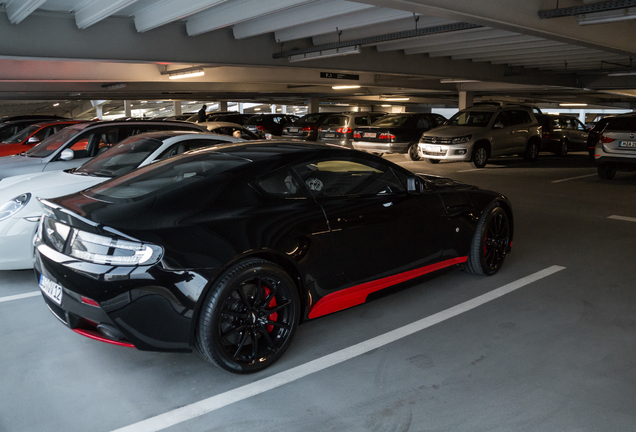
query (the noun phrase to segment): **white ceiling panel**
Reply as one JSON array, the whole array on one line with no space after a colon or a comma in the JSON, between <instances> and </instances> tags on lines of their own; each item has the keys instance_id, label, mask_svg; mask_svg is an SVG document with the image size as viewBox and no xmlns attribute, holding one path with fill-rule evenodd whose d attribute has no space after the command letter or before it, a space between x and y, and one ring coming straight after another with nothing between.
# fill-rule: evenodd
<instances>
[{"instance_id":1,"label":"white ceiling panel","mask_svg":"<svg viewBox=\"0 0 636 432\"><path fill-rule=\"evenodd\" d=\"M182 0L162 0L153 3L152 5L136 13L134 17L137 31L142 32L147 31L174 21L181 20L189 16L205 10L213 6L220 4L228 0L190 0L186 2Z\"/></svg>"}]
</instances>

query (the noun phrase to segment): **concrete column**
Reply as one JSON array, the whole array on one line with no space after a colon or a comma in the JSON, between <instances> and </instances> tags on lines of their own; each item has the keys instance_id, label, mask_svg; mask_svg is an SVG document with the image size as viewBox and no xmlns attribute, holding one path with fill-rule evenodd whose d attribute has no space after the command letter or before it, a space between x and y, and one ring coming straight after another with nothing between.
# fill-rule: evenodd
<instances>
[{"instance_id":1,"label":"concrete column","mask_svg":"<svg viewBox=\"0 0 636 432\"><path fill-rule=\"evenodd\" d=\"M125 117L130 117L133 115L131 114L132 108L132 102L130 101L125 100L124 103Z\"/></svg>"},{"instance_id":2,"label":"concrete column","mask_svg":"<svg viewBox=\"0 0 636 432\"><path fill-rule=\"evenodd\" d=\"M460 91L459 94L459 110L462 110L470 107L473 105L474 93L475 92L469 91Z\"/></svg>"},{"instance_id":3,"label":"concrete column","mask_svg":"<svg viewBox=\"0 0 636 432\"><path fill-rule=\"evenodd\" d=\"M96 116L99 120L103 120L103 105L96 105L95 108L96 112Z\"/></svg>"},{"instance_id":4,"label":"concrete column","mask_svg":"<svg viewBox=\"0 0 636 432\"><path fill-rule=\"evenodd\" d=\"M181 101L173 101L174 115L177 116L181 115L182 113L182 108Z\"/></svg>"},{"instance_id":5,"label":"concrete column","mask_svg":"<svg viewBox=\"0 0 636 432\"><path fill-rule=\"evenodd\" d=\"M223 111L228 111L228 102L226 101L222 101L220 102L219 103L219 111L225 112Z\"/></svg>"},{"instance_id":6,"label":"concrete column","mask_svg":"<svg viewBox=\"0 0 636 432\"><path fill-rule=\"evenodd\" d=\"M272 104L271 106L270 104L270 112L273 114L277 113L276 112L277 106L276 104Z\"/></svg>"},{"instance_id":7,"label":"concrete column","mask_svg":"<svg viewBox=\"0 0 636 432\"><path fill-rule=\"evenodd\" d=\"M308 100L308 114L311 113L318 113L320 108L319 107L319 99L314 97L309 97Z\"/></svg>"},{"instance_id":8,"label":"concrete column","mask_svg":"<svg viewBox=\"0 0 636 432\"><path fill-rule=\"evenodd\" d=\"M282 113L285 114L287 113L287 105L283 105L282 108Z\"/></svg>"},{"instance_id":9,"label":"concrete column","mask_svg":"<svg viewBox=\"0 0 636 432\"><path fill-rule=\"evenodd\" d=\"M582 109L579 112L579 119L584 125L586 122L586 110Z\"/></svg>"},{"instance_id":10,"label":"concrete column","mask_svg":"<svg viewBox=\"0 0 636 432\"><path fill-rule=\"evenodd\" d=\"M238 103L238 109L239 113L243 114L244 112L244 104L242 103Z\"/></svg>"}]
</instances>

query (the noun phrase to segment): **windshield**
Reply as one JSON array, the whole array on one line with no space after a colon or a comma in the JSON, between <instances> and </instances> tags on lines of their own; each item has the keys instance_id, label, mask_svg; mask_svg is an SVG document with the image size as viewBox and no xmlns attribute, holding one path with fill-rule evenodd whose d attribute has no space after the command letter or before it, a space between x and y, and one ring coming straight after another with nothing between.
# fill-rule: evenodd
<instances>
[{"instance_id":1,"label":"windshield","mask_svg":"<svg viewBox=\"0 0 636 432\"><path fill-rule=\"evenodd\" d=\"M138 167L147 157L161 146L163 142L159 140L140 136L134 136L124 140L112 148L98 155L75 170L76 174L83 174L101 177L113 177L125 174Z\"/></svg>"},{"instance_id":2,"label":"windshield","mask_svg":"<svg viewBox=\"0 0 636 432\"><path fill-rule=\"evenodd\" d=\"M402 115L387 115L377 120L372 124L373 126L388 127L397 127L402 126L412 117L409 115L400 114Z\"/></svg>"},{"instance_id":3,"label":"windshield","mask_svg":"<svg viewBox=\"0 0 636 432\"><path fill-rule=\"evenodd\" d=\"M141 199L147 196L156 196L197 183L203 180L215 177L223 177L223 173L236 167L250 162L249 160L225 154L205 152L206 153L193 153L185 157L171 158L148 165L125 175L116 178L94 187L84 192L88 196L92 196L110 201L127 201ZM209 189L205 193L212 193ZM228 181L225 177L223 182Z\"/></svg>"},{"instance_id":4,"label":"windshield","mask_svg":"<svg viewBox=\"0 0 636 432\"><path fill-rule=\"evenodd\" d=\"M451 119L447 121L446 125L459 126L465 126L486 127L494 113L490 112L478 111L461 111L454 115Z\"/></svg>"},{"instance_id":5,"label":"windshield","mask_svg":"<svg viewBox=\"0 0 636 432\"><path fill-rule=\"evenodd\" d=\"M11 144L20 143L23 141L33 133L37 131L41 127L37 125L31 125L14 135L3 141L5 143Z\"/></svg>"},{"instance_id":6,"label":"windshield","mask_svg":"<svg viewBox=\"0 0 636 432\"><path fill-rule=\"evenodd\" d=\"M26 152L26 155L32 157L38 157L42 158L51 155L55 150L59 149L62 145L81 132L88 124L88 122L79 127L69 127L65 128L44 140Z\"/></svg>"}]
</instances>

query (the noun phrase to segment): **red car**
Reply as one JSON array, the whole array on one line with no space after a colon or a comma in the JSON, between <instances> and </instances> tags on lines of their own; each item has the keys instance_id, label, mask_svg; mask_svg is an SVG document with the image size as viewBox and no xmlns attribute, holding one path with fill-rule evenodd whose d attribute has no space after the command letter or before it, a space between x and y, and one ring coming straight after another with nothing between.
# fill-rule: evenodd
<instances>
[{"instance_id":1,"label":"red car","mask_svg":"<svg viewBox=\"0 0 636 432\"><path fill-rule=\"evenodd\" d=\"M72 121L44 121L30 125L11 137L0 143L0 156L7 156L21 153L26 151L53 134L70 125L83 122L71 120Z\"/></svg>"}]
</instances>

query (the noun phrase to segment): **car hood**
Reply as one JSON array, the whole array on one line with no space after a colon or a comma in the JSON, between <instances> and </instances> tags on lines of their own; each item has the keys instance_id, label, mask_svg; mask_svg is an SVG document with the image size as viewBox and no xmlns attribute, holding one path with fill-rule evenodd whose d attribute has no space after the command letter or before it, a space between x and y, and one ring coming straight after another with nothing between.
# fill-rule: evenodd
<instances>
[{"instance_id":1,"label":"car hood","mask_svg":"<svg viewBox=\"0 0 636 432\"><path fill-rule=\"evenodd\" d=\"M47 199L80 191L109 179L106 177L97 177L85 176L63 172L62 171L28 174L11 177L0 181L0 205L24 193L32 193L31 203L37 202L36 198L45 198ZM26 217L31 215L21 211L18 217Z\"/></svg>"},{"instance_id":2,"label":"car hood","mask_svg":"<svg viewBox=\"0 0 636 432\"><path fill-rule=\"evenodd\" d=\"M443 125L431 130L424 133L423 136L439 137L448 138L466 136L484 132L487 129L483 127L465 126L461 126Z\"/></svg>"}]
</instances>

